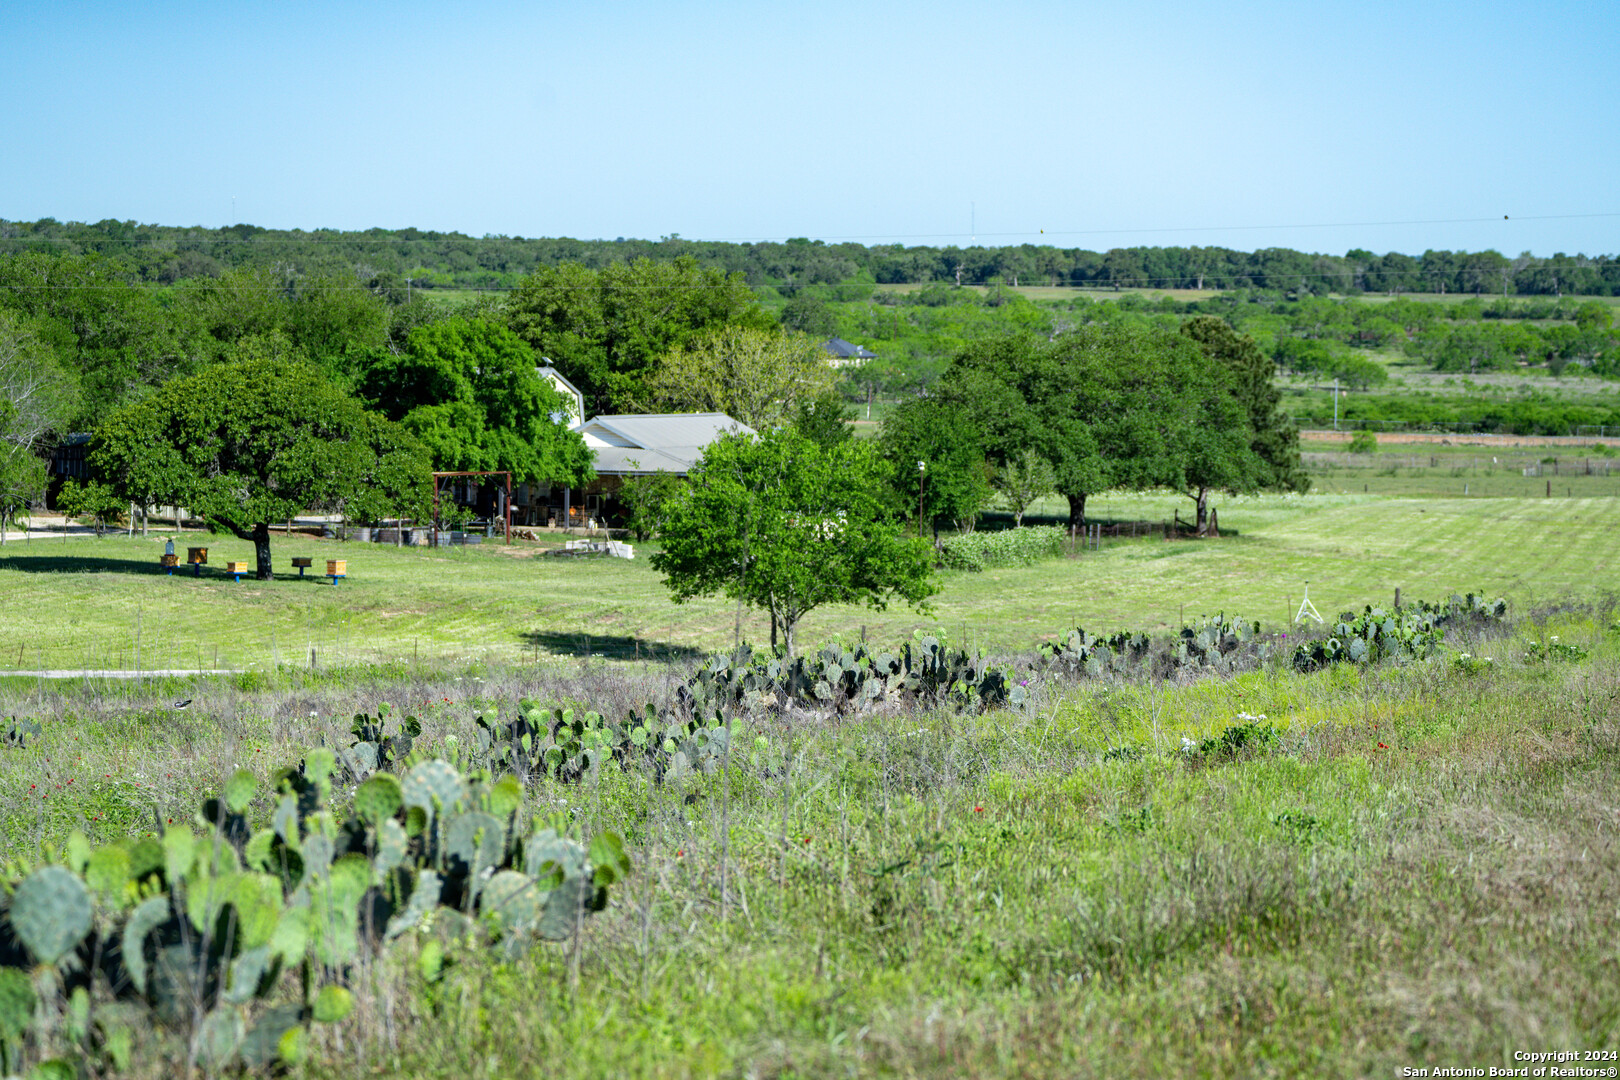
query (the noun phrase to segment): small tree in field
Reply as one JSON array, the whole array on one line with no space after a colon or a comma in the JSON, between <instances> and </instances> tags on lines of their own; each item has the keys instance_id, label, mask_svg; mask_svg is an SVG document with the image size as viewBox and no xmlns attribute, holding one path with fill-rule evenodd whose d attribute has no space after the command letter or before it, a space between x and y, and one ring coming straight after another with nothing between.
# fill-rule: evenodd
<instances>
[{"instance_id":1,"label":"small tree in field","mask_svg":"<svg viewBox=\"0 0 1620 1080\"><path fill-rule=\"evenodd\" d=\"M337 387L319 369L296 363L256 361L215 367L165 385L157 393L113 414L95 433L89 455L90 472L123 502L184 505L205 519L254 543L259 580L272 578L269 526L308 510L336 512L361 521L395 513L423 517L431 489L431 465L426 451L414 438Z\"/></svg>"},{"instance_id":2,"label":"small tree in field","mask_svg":"<svg viewBox=\"0 0 1620 1080\"><path fill-rule=\"evenodd\" d=\"M1368 429L1362 429L1354 433L1349 441L1348 452L1358 454L1376 454L1378 444L1376 434Z\"/></svg>"},{"instance_id":3,"label":"small tree in field","mask_svg":"<svg viewBox=\"0 0 1620 1080\"><path fill-rule=\"evenodd\" d=\"M1057 484L1056 474L1050 463L1034 451L1026 449L1021 455L996 471L994 484L1000 500L1013 512L1016 526L1021 526L1023 517L1031 505L1055 492Z\"/></svg>"},{"instance_id":4,"label":"small tree in field","mask_svg":"<svg viewBox=\"0 0 1620 1080\"><path fill-rule=\"evenodd\" d=\"M770 613L773 647L780 639L788 656L794 653L796 627L806 613L825 604L864 602L880 610L894 597L920 607L933 592L931 551L925 540L903 536L903 526L885 509L884 467L869 442L846 440L823 446L791 428L779 428L758 437L730 434L707 447L686 488L665 506L662 549L650 562L664 577L676 603L718 592Z\"/></svg>"}]
</instances>

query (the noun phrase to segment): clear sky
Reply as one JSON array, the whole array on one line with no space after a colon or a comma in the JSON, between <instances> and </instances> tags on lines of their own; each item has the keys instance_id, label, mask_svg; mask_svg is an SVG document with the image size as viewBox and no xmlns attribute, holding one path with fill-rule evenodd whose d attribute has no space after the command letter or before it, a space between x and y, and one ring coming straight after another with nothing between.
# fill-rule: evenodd
<instances>
[{"instance_id":1,"label":"clear sky","mask_svg":"<svg viewBox=\"0 0 1620 1080\"><path fill-rule=\"evenodd\" d=\"M1139 244L1285 247L1324 252L1494 248L1503 252L1620 254L1620 2L1168 3L1151 0L987 3L801 2L301 2L8 0L1 8L0 217L217 226L239 221L275 228L415 227L500 235L764 240L794 237L920 244L1041 242L1098 249Z\"/></svg>"}]
</instances>

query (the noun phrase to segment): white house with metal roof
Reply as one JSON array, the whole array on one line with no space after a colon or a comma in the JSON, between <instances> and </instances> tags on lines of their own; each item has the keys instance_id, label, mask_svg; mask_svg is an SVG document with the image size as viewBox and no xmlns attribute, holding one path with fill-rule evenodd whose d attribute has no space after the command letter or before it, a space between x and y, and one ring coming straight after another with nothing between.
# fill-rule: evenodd
<instances>
[{"instance_id":1,"label":"white house with metal roof","mask_svg":"<svg viewBox=\"0 0 1620 1080\"><path fill-rule=\"evenodd\" d=\"M599 476L625 476L667 472L678 475L686 475L708 445L724 434L732 432L755 434L754 430L723 413L687 413L683 414L642 414L597 416L578 428L587 446L595 449L595 468Z\"/></svg>"},{"instance_id":2,"label":"white house with metal roof","mask_svg":"<svg viewBox=\"0 0 1620 1080\"><path fill-rule=\"evenodd\" d=\"M553 488L546 505L535 506L529 516L538 523L554 522L581 525L615 517L612 503L625 478L662 472L684 477L701 457L706 446L730 431L753 435L755 430L723 413L660 414L599 415L575 427L594 454L594 467L598 477L581 490Z\"/></svg>"}]
</instances>

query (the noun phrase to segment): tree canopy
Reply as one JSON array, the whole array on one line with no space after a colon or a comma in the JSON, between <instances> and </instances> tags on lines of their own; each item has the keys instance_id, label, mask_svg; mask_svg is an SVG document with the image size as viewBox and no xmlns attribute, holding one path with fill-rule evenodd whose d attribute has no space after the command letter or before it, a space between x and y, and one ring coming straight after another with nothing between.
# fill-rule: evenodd
<instances>
[{"instance_id":1,"label":"tree canopy","mask_svg":"<svg viewBox=\"0 0 1620 1080\"><path fill-rule=\"evenodd\" d=\"M685 344L677 344L659 360L645 380L649 411L720 411L759 431L795 420L801 404L818 400L831 392L838 378L821 343L807 335L729 326L704 330Z\"/></svg>"},{"instance_id":2,"label":"tree canopy","mask_svg":"<svg viewBox=\"0 0 1620 1080\"><path fill-rule=\"evenodd\" d=\"M504 308L509 326L540 355L549 360L584 394L590 412L630 412L649 395L646 380L662 356L705 331L734 326L763 330L775 329L775 320L761 308L743 275L701 266L689 255L664 264L643 258L592 269L573 263L540 270L525 278L507 299Z\"/></svg>"},{"instance_id":3,"label":"tree canopy","mask_svg":"<svg viewBox=\"0 0 1620 1080\"><path fill-rule=\"evenodd\" d=\"M892 598L921 606L933 592L931 551L924 540L903 536L903 528L886 507L880 466L874 448L865 441L844 440L823 446L788 426L753 436L730 433L710 445L691 474L687 488L663 506L662 550L651 558L652 567L662 573L676 603L718 592L769 613L773 646L779 639L789 656L794 652L796 627L806 613L826 604L863 602L881 610Z\"/></svg>"},{"instance_id":4,"label":"tree canopy","mask_svg":"<svg viewBox=\"0 0 1620 1080\"><path fill-rule=\"evenodd\" d=\"M1048 342L1028 334L972 344L959 353L942 379L936 409L958 409L965 425L973 427L990 463L1003 470L1031 451L1051 465L1054 489L1070 501L1070 525L1083 526L1088 496L1104 490L1167 487L1193 495L1203 515L1209 489L1252 490L1264 479L1251 450L1247 417L1237 400L1229 370L1208 360L1191 338L1160 327L1125 324L1079 327ZM957 432L952 437L963 442L971 436Z\"/></svg>"},{"instance_id":5,"label":"tree canopy","mask_svg":"<svg viewBox=\"0 0 1620 1080\"><path fill-rule=\"evenodd\" d=\"M43 497L46 481L45 461L35 452L52 431L67 420L77 408L78 386L74 373L59 362L54 354L37 336L26 320L0 309L0 538L24 507Z\"/></svg>"},{"instance_id":6,"label":"tree canopy","mask_svg":"<svg viewBox=\"0 0 1620 1080\"><path fill-rule=\"evenodd\" d=\"M1249 447L1262 464L1255 479L1259 488L1288 491L1308 491L1309 477L1302 465L1297 426L1281 411L1281 394L1273 383L1274 366L1249 335L1239 333L1223 319L1212 316L1196 316L1182 325L1181 332L1197 343L1208 358L1222 366L1230 376L1233 396L1244 412L1250 433Z\"/></svg>"},{"instance_id":7,"label":"tree canopy","mask_svg":"<svg viewBox=\"0 0 1620 1080\"><path fill-rule=\"evenodd\" d=\"M386 351L373 355L362 376L361 393L368 403L418 438L428 448L437 469L448 471L511 471L517 483L582 483L592 477L591 452L578 433L553 417L566 416L569 403L536 370L533 351L509 329L487 321L452 318L415 328L401 353Z\"/></svg>"},{"instance_id":8,"label":"tree canopy","mask_svg":"<svg viewBox=\"0 0 1620 1080\"><path fill-rule=\"evenodd\" d=\"M171 381L147 398L114 412L94 434L88 459L91 475L123 500L141 505L177 504L255 544L258 579L272 578L268 525L310 510L338 513L361 521L388 515L425 517L431 486L431 463L425 448L413 436L331 383L323 371L309 364L255 361L211 366L198 374Z\"/></svg>"},{"instance_id":9,"label":"tree canopy","mask_svg":"<svg viewBox=\"0 0 1620 1080\"><path fill-rule=\"evenodd\" d=\"M891 504L902 518L916 517L919 531L926 531L941 519L970 526L992 496L981 431L976 410L961 400L949 397L926 397L903 402L885 418L878 442L889 484Z\"/></svg>"}]
</instances>

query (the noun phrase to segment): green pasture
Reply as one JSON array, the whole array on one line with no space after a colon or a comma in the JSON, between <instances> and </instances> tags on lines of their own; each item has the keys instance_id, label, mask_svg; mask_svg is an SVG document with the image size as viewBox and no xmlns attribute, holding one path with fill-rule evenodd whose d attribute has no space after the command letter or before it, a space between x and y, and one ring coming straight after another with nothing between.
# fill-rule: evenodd
<instances>
[{"instance_id":1,"label":"green pasture","mask_svg":"<svg viewBox=\"0 0 1620 1080\"><path fill-rule=\"evenodd\" d=\"M636 560L545 558L534 545L401 549L294 536L273 541L277 580L233 582L218 570L229 559L252 560L250 545L228 537L210 537L210 566L200 578L158 570L161 536L8 542L0 560L0 670L135 668L143 669L322 667L381 662L538 662L557 655L656 661L687 658L732 645L739 609L721 598L674 606L639 545ZM1318 483L1344 493L1215 500L1222 538L1163 540L1163 522L1190 516L1192 501L1168 495L1096 497L1088 512L1125 535L1104 538L1100 547L1027 567L942 575L931 613L835 606L810 613L798 634L808 644L834 636L898 642L920 629L995 649L1027 649L1078 624L1094 631L1169 629L1186 618L1224 610L1279 626L1309 581L1313 602L1326 614L1390 598L1398 586L1410 598L1435 598L1470 589L1504 594L1523 604L1620 587L1620 500L1583 489L1572 498L1462 498L1459 479L1455 496L1418 491L1390 499L1349 489L1419 481L1369 476L1360 484L1330 475ZM349 577L336 586L288 571L294 555L347 559ZM741 635L756 644L768 640L768 622L744 610ZM1067 506L1053 499L1035 510L1060 522Z\"/></svg>"},{"instance_id":2,"label":"green pasture","mask_svg":"<svg viewBox=\"0 0 1620 1080\"><path fill-rule=\"evenodd\" d=\"M947 708L829 718L761 716L723 772L662 780L631 764L568 785L543 774L523 786L521 815L624 836L634 870L576 938L509 957L479 941L425 931L380 947L348 977L357 1006L340 1025L319 1025L295 1077L866 1076L948 1077L1389 1076L1409 1067L1508 1068L1523 1048L1611 1051L1620 1037L1613 917L1620 879L1612 797L1620 777L1619 657L1614 608L1588 604L1543 623L1529 618L1421 661L1299 675L1274 662L1240 675L1161 684L1113 679L1043 686L1032 709L972 715ZM486 679L434 673L254 691L212 681L185 712L169 707L171 688L58 684L0 698L0 708L43 717L43 737L0 755L0 854L29 862L77 828L98 844L185 819L238 768L265 781L317 745L344 744L350 715L389 700L422 716L421 752L479 766L476 717L532 695L548 702L669 694L653 671L489 668ZM131 1076L175 1076L188 1051L182 1033L153 1024L137 1031ZM246 809L251 828L268 828L276 801L263 795ZM1535 657L1534 644L1556 634L1572 650L1555 660ZM1245 725L1266 739L1223 751L1223 736ZM1271 527L1302 526L1274 507ZM445 962L423 963L431 940Z\"/></svg>"}]
</instances>

